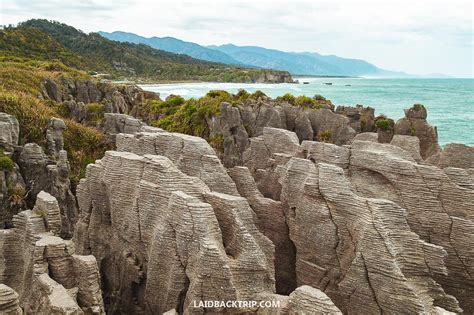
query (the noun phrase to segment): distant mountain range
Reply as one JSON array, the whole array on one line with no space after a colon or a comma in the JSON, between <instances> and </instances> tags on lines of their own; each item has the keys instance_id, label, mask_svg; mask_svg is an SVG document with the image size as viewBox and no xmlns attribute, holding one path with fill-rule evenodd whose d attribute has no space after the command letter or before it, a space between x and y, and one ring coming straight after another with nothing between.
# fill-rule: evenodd
<instances>
[{"instance_id":1,"label":"distant mountain range","mask_svg":"<svg viewBox=\"0 0 474 315\"><path fill-rule=\"evenodd\" d=\"M111 33L103 32L99 32L100 35L108 39L117 41L148 45L154 48L179 54L184 54L195 58L213 62L217 62L232 65L239 65L287 71L294 75L337 76L361 76L384 77L406 77L411 76L405 73L390 71L382 69L364 60L344 58L332 55L323 55L313 52L287 52L254 46L238 46L231 44L216 46L202 46L198 44L184 41L171 37L155 37L147 38L131 33L117 31Z\"/></svg>"}]
</instances>

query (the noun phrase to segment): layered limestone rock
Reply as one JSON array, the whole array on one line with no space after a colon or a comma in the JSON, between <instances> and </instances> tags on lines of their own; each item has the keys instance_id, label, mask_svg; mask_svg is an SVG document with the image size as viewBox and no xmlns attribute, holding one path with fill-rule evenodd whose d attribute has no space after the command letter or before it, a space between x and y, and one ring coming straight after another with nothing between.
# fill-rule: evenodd
<instances>
[{"instance_id":1,"label":"layered limestone rock","mask_svg":"<svg viewBox=\"0 0 474 315\"><path fill-rule=\"evenodd\" d=\"M33 143L25 145L19 157L19 165L27 188L29 192L26 200L28 207L32 208L36 201L36 197L42 189L53 195L58 200L61 211L62 223L61 236L67 238L71 238L74 229L74 225L77 219L77 208L75 198L70 189L70 181L69 179L70 169L66 151L62 150L58 152L57 160L52 160L47 157L40 146Z\"/></svg>"},{"instance_id":2,"label":"layered limestone rock","mask_svg":"<svg viewBox=\"0 0 474 315\"><path fill-rule=\"evenodd\" d=\"M248 168L244 167L234 167L228 172L237 185L240 195L246 198L257 217L256 224L260 231L272 241L275 247L275 264L276 292L280 294L290 294L296 287L295 260L296 255L294 246L289 236L288 227L286 223L286 215L282 206L281 202L266 198L260 193Z\"/></svg>"},{"instance_id":3,"label":"layered limestone rock","mask_svg":"<svg viewBox=\"0 0 474 315\"><path fill-rule=\"evenodd\" d=\"M17 293L13 289L9 287L4 284L0 284L0 314L11 315L22 315L23 313L22 309L19 306L19 297Z\"/></svg>"},{"instance_id":4,"label":"layered limestone rock","mask_svg":"<svg viewBox=\"0 0 474 315\"><path fill-rule=\"evenodd\" d=\"M427 123L427 112L424 106L420 104L415 104L410 108L405 110L405 117L396 122L394 130L395 134L404 135L415 135L420 139L421 155L424 160L431 156L437 154L440 150L438 143L437 129Z\"/></svg>"},{"instance_id":5,"label":"layered limestone rock","mask_svg":"<svg viewBox=\"0 0 474 315\"><path fill-rule=\"evenodd\" d=\"M24 207L24 200L23 198L26 193L26 189L24 181L20 173L20 169L13 159L20 147L18 146L19 136L19 127L18 120L13 116L4 113L0 113L0 157L2 160L2 165L0 169L0 228L9 227L11 226L12 217Z\"/></svg>"},{"instance_id":6,"label":"layered limestone rock","mask_svg":"<svg viewBox=\"0 0 474 315\"><path fill-rule=\"evenodd\" d=\"M342 169L337 166L321 163L314 165L310 160L294 158L288 163L287 173L283 179L282 201L290 210L289 217L290 235L296 246L297 260L296 270L299 284L307 284L323 290L341 310L352 313L374 313L378 312L399 313L431 313L436 306L440 305L451 310L460 311L456 299L444 293L443 288L432 279L437 274L448 274L443 262L446 253L442 247L423 242L415 233L411 232L406 220L404 210L392 202L381 199L367 199L353 193Z\"/></svg>"},{"instance_id":7,"label":"layered limestone rock","mask_svg":"<svg viewBox=\"0 0 474 315\"><path fill-rule=\"evenodd\" d=\"M375 115L375 109L371 107L365 107L362 105L356 105L355 107L347 106L337 106L335 113L338 114L343 115L349 118L350 125L355 131L359 133L364 132L371 132L375 130L375 125L374 121Z\"/></svg>"},{"instance_id":8,"label":"layered limestone rock","mask_svg":"<svg viewBox=\"0 0 474 315\"><path fill-rule=\"evenodd\" d=\"M474 169L474 147L465 145L464 144L450 143L445 146L442 151L428 158L427 162L431 164L436 165L441 168L452 167L456 168L469 169Z\"/></svg>"},{"instance_id":9,"label":"layered limestone rock","mask_svg":"<svg viewBox=\"0 0 474 315\"><path fill-rule=\"evenodd\" d=\"M414 160L419 163L424 161L423 160L420 153L420 142L419 138L414 136L394 135L390 143L391 144L395 146L397 146L410 153Z\"/></svg>"},{"instance_id":10,"label":"layered limestone rock","mask_svg":"<svg viewBox=\"0 0 474 315\"><path fill-rule=\"evenodd\" d=\"M75 80L66 78L62 78L57 81L46 79L43 83L43 96L51 99L57 102L63 102L68 111L71 118L79 122L83 121L85 117L85 105L91 103L104 103L105 111L109 113L118 113L125 114L131 112L136 105L141 103L148 99L159 99L159 94L142 90L142 89L134 85L121 85L105 82L100 82L92 80Z\"/></svg>"},{"instance_id":11,"label":"layered limestone rock","mask_svg":"<svg viewBox=\"0 0 474 315\"><path fill-rule=\"evenodd\" d=\"M48 124L48 128L46 132L46 139L48 147L48 154L56 159L58 156L60 151L64 150L64 144L63 133L67 128L63 120L56 118L52 118Z\"/></svg>"},{"instance_id":12,"label":"layered limestone rock","mask_svg":"<svg viewBox=\"0 0 474 315\"><path fill-rule=\"evenodd\" d=\"M394 202L405 208L407 212L407 220L411 229L424 240L443 247L448 254L445 261L448 271L448 275L439 274L435 278L447 292L455 296L459 300L461 307L467 310L474 309L472 293L474 286L472 265L468 263L474 256L473 248L474 240L473 228L474 198L474 191L460 186L440 169L436 167L417 164L410 154L393 146L356 141L351 146L351 180L358 192L367 197L385 198Z\"/></svg>"},{"instance_id":13,"label":"layered limestone rock","mask_svg":"<svg viewBox=\"0 0 474 315\"><path fill-rule=\"evenodd\" d=\"M342 312L336 307L328 296L321 291L309 286L305 285L298 288L290 294L289 300L288 304L289 314L329 314L333 315L340 314L342 315Z\"/></svg>"},{"instance_id":14,"label":"layered limestone rock","mask_svg":"<svg viewBox=\"0 0 474 315\"><path fill-rule=\"evenodd\" d=\"M54 197L42 191L37 198L37 203L34 209L21 212L13 218L14 228L0 231L0 282L16 291L19 296L19 303L24 309L26 313L43 314L103 314L104 310L100 288L100 280L96 261L93 256L83 257L74 255L74 246L70 241L66 241L55 235L59 232L61 218L58 204ZM87 261L87 264L80 264L75 261Z\"/></svg>"},{"instance_id":15,"label":"layered limestone rock","mask_svg":"<svg viewBox=\"0 0 474 315\"><path fill-rule=\"evenodd\" d=\"M210 129L211 136L218 135L223 137L223 162L226 167L241 165L244 160L243 154L249 145L249 138L261 136L265 127L280 128L295 132L299 141L320 139L341 145L350 143L356 132L350 125L350 121L347 117L335 113L331 110L326 108L316 109L305 108L293 106L287 103L283 103L267 100L268 101L235 106L224 102L220 106L220 116L208 119L207 123Z\"/></svg>"},{"instance_id":16,"label":"layered limestone rock","mask_svg":"<svg viewBox=\"0 0 474 315\"><path fill-rule=\"evenodd\" d=\"M474 198L468 171L448 168L444 172L438 168L416 163L421 161L415 138L395 136L392 145L356 140L349 146L338 146L326 143L305 141L298 146L294 139L290 145L277 136L260 138L259 145L250 148L249 167L258 183L259 174L265 174L279 182L280 194L271 198L281 201L290 229L290 237L296 248L296 270L298 285L308 284L326 292L341 310L360 312L396 312L402 303L406 312L437 312L441 308L456 312L460 311L457 299L464 310L472 310L472 298L468 296L473 289L470 261L474 256L471 250L473 241L472 224L474 209ZM276 185L267 181L258 186L262 192L275 189Z\"/></svg>"},{"instance_id":17,"label":"layered limestone rock","mask_svg":"<svg viewBox=\"0 0 474 315\"><path fill-rule=\"evenodd\" d=\"M118 151L123 151L130 152L141 155L148 154L165 156L172 160L177 168L187 175L199 178L213 191L234 195L239 195L234 183L217 157L215 152L205 140L201 138L177 133L170 133L157 128L146 127L141 129L149 132L141 132L133 134L118 134L116 141L116 146Z\"/></svg>"},{"instance_id":18,"label":"layered limestone rock","mask_svg":"<svg viewBox=\"0 0 474 315\"><path fill-rule=\"evenodd\" d=\"M262 295L272 296L275 285L273 261L274 245L255 227L253 213L245 198L211 191L201 179L187 175L181 171L166 156L150 155L139 156L133 153L109 151L102 160L88 166L86 177L78 186L78 199L81 211L81 218L77 226L75 241L79 253L95 255L99 263L107 305L110 312L138 313L162 313L173 308L179 311L202 312L202 309L193 309L194 302L209 299L230 300L258 298Z\"/></svg>"},{"instance_id":19,"label":"layered limestone rock","mask_svg":"<svg viewBox=\"0 0 474 315\"><path fill-rule=\"evenodd\" d=\"M18 121L15 117L5 113L0 113L0 145L5 148L8 148L10 152L12 147L18 145L19 137L19 125Z\"/></svg>"}]
</instances>

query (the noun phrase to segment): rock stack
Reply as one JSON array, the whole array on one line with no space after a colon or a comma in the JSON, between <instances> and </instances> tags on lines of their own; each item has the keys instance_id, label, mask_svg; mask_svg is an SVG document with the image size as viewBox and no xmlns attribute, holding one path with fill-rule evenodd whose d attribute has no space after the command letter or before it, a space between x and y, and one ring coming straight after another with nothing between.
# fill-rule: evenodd
<instances>
[{"instance_id":1,"label":"rock stack","mask_svg":"<svg viewBox=\"0 0 474 315\"><path fill-rule=\"evenodd\" d=\"M23 211L13 217L13 228L0 231L0 281L4 286L0 287L5 297L5 303L0 303L0 309L5 308L12 309L16 304L14 297L19 298L19 303L28 314L95 314L103 314L104 310L100 287L100 279L96 259L92 256L83 256L75 255L73 243L56 236L60 230L61 217L57 200L48 193L40 192L37 197L37 203L33 210ZM15 293L6 294L6 286L10 287Z\"/></svg>"}]
</instances>

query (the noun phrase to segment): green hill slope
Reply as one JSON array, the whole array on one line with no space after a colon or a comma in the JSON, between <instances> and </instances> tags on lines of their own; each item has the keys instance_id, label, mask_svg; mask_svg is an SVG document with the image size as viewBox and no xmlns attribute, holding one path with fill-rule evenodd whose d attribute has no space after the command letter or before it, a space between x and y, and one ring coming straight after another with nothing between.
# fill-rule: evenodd
<instances>
[{"instance_id":1,"label":"green hill slope","mask_svg":"<svg viewBox=\"0 0 474 315\"><path fill-rule=\"evenodd\" d=\"M0 56L4 58L18 57L39 60L48 60L57 59L69 66L84 70L110 74L115 79L132 79L142 81L169 81L192 80L227 82L261 82L268 81L270 77L279 81L289 81L291 78L287 72L261 69L247 69L198 60L185 55L180 55L158 50L142 44L121 43L109 40L96 33L86 34L66 24L44 20L30 20L19 24L17 28L10 28L0 31Z\"/></svg>"}]
</instances>

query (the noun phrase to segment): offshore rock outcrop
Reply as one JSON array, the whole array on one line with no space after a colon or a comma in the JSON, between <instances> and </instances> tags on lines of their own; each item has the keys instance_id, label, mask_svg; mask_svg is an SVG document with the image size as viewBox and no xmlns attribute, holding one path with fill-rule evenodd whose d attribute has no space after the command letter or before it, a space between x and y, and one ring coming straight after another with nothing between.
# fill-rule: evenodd
<instances>
[{"instance_id":1,"label":"offshore rock outcrop","mask_svg":"<svg viewBox=\"0 0 474 315\"><path fill-rule=\"evenodd\" d=\"M100 279L96 261L93 256L83 256L75 255L72 241L66 241L57 236L60 232L61 220L58 202L54 197L42 191L37 197L37 202L34 209L23 211L13 217L14 228L0 231L0 283L11 288L18 294L16 295L2 286L2 292L8 292L11 297L19 297L18 304L29 314L103 314L104 310L100 288ZM4 305L0 303L0 309L7 306L11 308L16 305L15 299L11 298L9 303Z\"/></svg>"},{"instance_id":2,"label":"offshore rock outcrop","mask_svg":"<svg viewBox=\"0 0 474 315\"><path fill-rule=\"evenodd\" d=\"M437 128L430 125L426 122L427 114L426 108L420 104L415 104L410 108L405 110L405 117L397 121L394 128L395 134L404 135L416 135L420 140L420 149L422 158L426 159L431 156L436 154L440 151L440 147L438 143L438 139Z\"/></svg>"},{"instance_id":3,"label":"offshore rock outcrop","mask_svg":"<svg viewBox=\"0 0 474 315\"><path fill-rule=\"evenodd\" d=\"M335 111L336 114L340 114L345 116L349 118L350 122L350 126L358 133L367 132L372 132L375 128L375 109L369 106L365 107L362 105L356 105L355 107L347 106L338 106Z\"/></svg>"}]
</instances>

